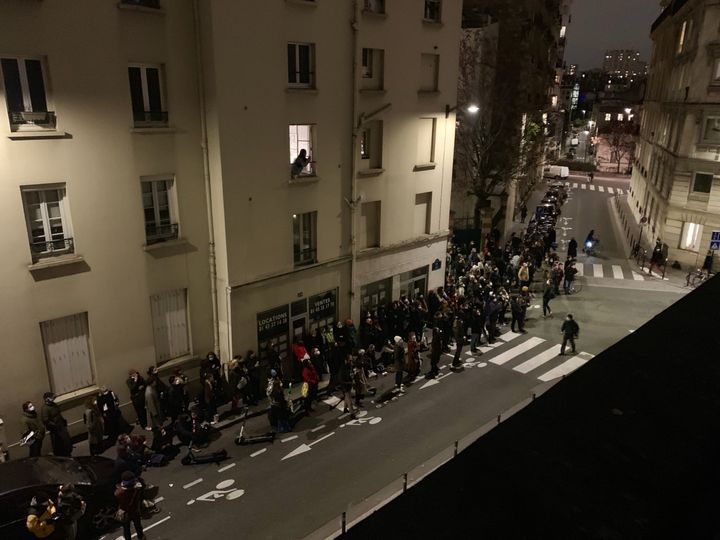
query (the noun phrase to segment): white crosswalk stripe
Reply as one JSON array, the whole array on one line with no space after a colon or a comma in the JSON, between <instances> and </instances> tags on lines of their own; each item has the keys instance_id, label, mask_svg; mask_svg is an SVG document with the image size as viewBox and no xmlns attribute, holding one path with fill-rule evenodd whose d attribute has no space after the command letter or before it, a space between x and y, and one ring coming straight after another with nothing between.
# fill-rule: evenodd
<instances>
[{"instance_id":1,"label":"white crosswalk stripe","mask_svg":"<svg viewBox=\"0 0 720 540\"><path fill-rule=\"evenodd\" d=\"M538 377L539 380L546 382L570 373L586 363L588 359L578 355L569 359L560 365L543 374Z\"/></svg>"},{"instance_id":2,"label":"white crosswalk stripe","mask_svg":"<svg viewBox=\"0 0 720 540\"><path fill-rule=\"evenodd\" d=\"M610 185L607 189L610 194L613 194L614 192L613 188Z\"/></svg>"},{"instance_id":3,"label":"white crosswalk stripe","mask_svg":"<svg viewBox=\"0 0 720 540\"><path fill-rule=\"evenodd\" d=\"M543 364L558 356L561 346L560 344L557 344L552 347L515 367L514 370L519 372L525 374L537 368Z\"/></svg>"},{"instance_id":4,"label":"white crosswalk stripe","mask_svg":"<svg viewBox=\"0 0 720 540\"><path fill-rule=\"evenodd\" d=\"M577 271L577 275L580 276L584 276L584 264L576 264L575 267Z\"/></svg>"},{"instance_id":5,"label":"white crosswalk stripe","mask_svg":"<svg viewBox=\"0 0 720 540\"><path fill-rule=\"evenodd\" d=\"M595 189L595 185L591 184L589 187L590 190L594 191Z\"/></svg>"},{"instance_id":6,"label":"white crosswalk stripe","mask_svg":"<svg viewBox=\"0 0 720 540\"><path fill-rule=\"evenodd\" d=\"M522 335L521 333L517 333L510 331L503 334L500 337L503 341L508 342Z\"/></svg>"},{"instance_id":7,"label":"white crosswalk stripe","mask_svg":"<svg viewBox=\"0 0 720 540\"><path fill-rule=\"evenodd\" d=\"M573 183L572 186L575 189L579 188L578 187L578 183Z\"/></svg>"},{"instance_id":8,"label":"white crosswalk stripe","mask_svg":"<svg viewBox=\"0 0 720 540\"><path fill-rule=\"evenodd\" d=\"M623 270L622 272L622 267L618 265L612 265L613 277L616 279L624 279Z\"/></svg>"},{"instance_id":9,"label":"white crosswalk stripe","mask_svg":"<svg viewBox=\"0 0 720 540\"><path fill-rule=\"evenodd\" d=\"M544 339L536 337L532 337L524 342L490 359L491 362L497 365L502 365L519 355L539 345L545 341Z\"/></svg>"},{"instance_id":10,"label":"white crosswalk stripe","mask_svg":"<svg viewBox=\"0 0 720 540\"><path fill-rule=\"evenodd\" d=\"M599 187L598 185L598 191L603 192L604 192L604 187L600 185Z\"/></svg>"},{"instance_id":11,"label":"white crosswalk stripe","mask_svg":"<svg viewBox=\"0 0 720 540\"><path fill-rule=\"evenodd\" d=\"M586 188L587 190L587 185L585 184L581 184L581 189L585 190Z\"/></svg>"},{"instance_id":12,"label":"white crosswalk stripe","mask_svg":"<svg viewBox=\"0 0 720 540\"><path fill-rule=\"evenodd\" d=\"M623 195L624 193L623 189L617 188L617 192L619 195Z\"/></svg>"},{"instance_id":13,"label":"white crosswalk stripe","mask_svg":"<svg viewBox=\"0 0 720 540\"><path fill-rule=\"evenodd\" d=\"M570 187L570 182L565 182L565 186L568 187Z\"/></svg>"},{"instance_id":14,"label":"white crosswalk stripe","mask_svg":"<svg viewBox=\"0 0 720 540\"><path fill-rule=\"evenodd\" d=\"M603 266L602 264L593 264L593 276L596 277L600 278L604 277Z\"/></svg>"},{"instance_id":15,"label":"white crosswalk stripe","mask_svg":"<svg viewBox=\"0 0 720 540\"><path fill-rule=\"evenodd\" d=\"M633 279L637 281L644 281L644 276L634 271L632 271Z\"/></svg>"}]
</instances>

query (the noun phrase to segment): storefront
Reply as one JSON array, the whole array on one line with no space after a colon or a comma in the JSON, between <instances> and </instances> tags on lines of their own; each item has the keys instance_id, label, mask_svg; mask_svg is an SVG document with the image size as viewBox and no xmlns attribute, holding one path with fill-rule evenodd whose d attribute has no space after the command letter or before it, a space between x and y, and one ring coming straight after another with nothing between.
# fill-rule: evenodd
<instances>
[{"instance_id":1,"label":"storefront","mask_svg":"<svg viewBox=\"0 0 720 540\"><path fill-rule=\"evenodd\" d=\"M406 296L411 301L421 295L423 296L427 295L428 272L428 267L427 265L399 275L399 281L400 297Z\"/></svg>"},{"instance_id":2,"label":"storefront","mask_svg":"<svg viewBox=\"0 0 720 540\"><path fill-rule=\"evenodd\" d=\"M374 311L380 305L384 305L388 303L392 300L392 277L386 279L367 284L361 287L361 310L363 315L369 311Z\"/></svg>"}]
</instances>

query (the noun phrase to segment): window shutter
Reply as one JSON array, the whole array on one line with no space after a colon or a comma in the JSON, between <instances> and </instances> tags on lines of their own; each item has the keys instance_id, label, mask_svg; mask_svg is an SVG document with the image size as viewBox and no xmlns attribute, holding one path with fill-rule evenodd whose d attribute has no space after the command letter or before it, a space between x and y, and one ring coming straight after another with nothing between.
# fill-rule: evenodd
<instances>
[{"instance_id":1,"label":"window shutter","mask_svg":"<svg viewBox=\"0 0 720 540\"><path fill-rule=\"evenodd\" d=\"M22 91L17 60L13 58L3 58L1 61L7 106L9 112L20 112L24 111L24 107Z\"/></svg>"},{"instance_id":2,"label":"window shutter","mask_svg":"<svg viewBox=\"0 0 720 540\"><path fill-rule=\"evenodd\" d=\"M32 110L36 112L44 112L48 110L44 83L43 79L42 68L40 60L35 60L29 59L25 61L26 72L28 83Z\"/></svg>"},{"instance_id":3,"label":"window shutter","mask_svg":"<svg viewBox=\"0 0 720 540\"><path fill-rule=\"evenodd\" d=\"M148 94L148 111L159 112L163 109L162 105L160 83L160 78L159 69L155 68L146 68L146 74Z\"/></svg>"},{"instance_id":4,"label":"window shutter","mask_svg":"<svg viewBox=\"0 0 720 540\"><path fill-rule=\"evenodd\" d=\"M94 381L89 349L87 313L82 313L40 323L52 388L55 393L60 395L91 386Z\"/></svg>"},{"instance_id":5,"label":"window shutter","mask_svg":"<svg viewBox=\"0 0 720 540\"><path fill-rule=\"evenodd\" d=\"M292 44L288 44L287 48L288 62L288 83L297 83L297 76L296 53L296 45Z\"/></svg>"},{"instance_id":6,"label":"window shutter","mask_svg":"<svg viewBox=\"0 0 720 540\"><path fill-rule=\"evenodd\" d=\"M299 45L299 82L303 84L310 84L310 47L307 45Z\"/></svg>"},{"instance_id":7,"label":"window shutter","mask_svg":"<svg viewBox=\"0 0 720 540\"><path fill-rule=\"evenodd\" d=\"M178 289L151 296L151 310L157 362L159 364L190 353L188 327L186 289Z\"/></svg>"}]
</instances>

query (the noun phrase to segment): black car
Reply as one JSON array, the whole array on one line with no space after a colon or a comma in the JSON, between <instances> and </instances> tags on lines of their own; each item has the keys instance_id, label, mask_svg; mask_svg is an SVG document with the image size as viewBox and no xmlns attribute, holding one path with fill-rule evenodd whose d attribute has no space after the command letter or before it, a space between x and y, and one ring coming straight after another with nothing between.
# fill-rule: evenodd
<instances>
[{"instance_id":1,"label":"black car","mask_svg":"<svg viewBox=\"0 0 720 540\"><path fill-rule=\"evenodd\" d=\"M111 459L95 456L71 458L46 456L16 460L0 464L0 538L4 540L27 539L34 537L27 530L25 524L31 499L36 496L56 501L59 485L71 483L87 503L87 508L85 514L79 523L79 538L94 538L96 534L118 526L113 518L116 508L114 493L114 463Z\"/></svg>"}]
</instances>

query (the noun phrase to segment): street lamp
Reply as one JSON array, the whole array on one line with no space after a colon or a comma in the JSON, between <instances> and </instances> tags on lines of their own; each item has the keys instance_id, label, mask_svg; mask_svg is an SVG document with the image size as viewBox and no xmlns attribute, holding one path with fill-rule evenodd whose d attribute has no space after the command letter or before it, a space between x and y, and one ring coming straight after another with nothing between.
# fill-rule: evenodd
<instances>
[{"instance_id":1,"label":"street lamp","mask_svg":"<svg viewBox=\"0 0 720 540\"><path fill-rule=\"evenodd\" d=\"M476 114L480 109L478 105L474 104L471 104L464 107L465 111L471 114ZM449 104L446 104L445 111L445 118L448 118L451 112L458 110L459 106L457 105L451 107Z\"/></svg>"},{"instance_id":2,"label":"street lamp","mask_svg":"<svg viewBox=\"0 0 720 540\"><path fill-rule=\"evenodd\" d=\"M625 115L629 115L632 111L632 109L630 108L625 108L624 111L627 114Z\"/></svg>"}]
</instances>

